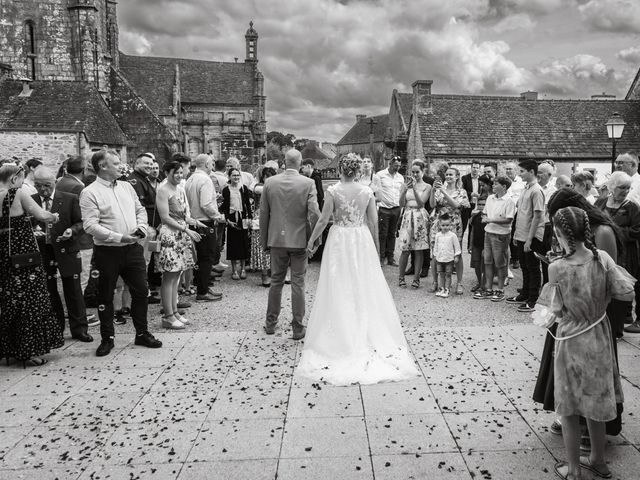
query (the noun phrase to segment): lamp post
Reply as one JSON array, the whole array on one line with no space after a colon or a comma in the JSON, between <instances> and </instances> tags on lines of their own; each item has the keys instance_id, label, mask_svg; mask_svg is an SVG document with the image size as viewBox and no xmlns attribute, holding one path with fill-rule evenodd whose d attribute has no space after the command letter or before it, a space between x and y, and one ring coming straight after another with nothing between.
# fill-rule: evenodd
<instances>
[{"instance_id":1,"label":"lamp post","mask_svg":"<svg viewBox=\"0 0 640 480\"><path fill-rule=\"evenodd\" d=\"M626 124L622 117L615 111L612 116L606 123L607 132L608 136L612 141L612 173L615 169L616 151L616 140L620 139L622 135L624 128Z\"/></svg>"}]
</instances>

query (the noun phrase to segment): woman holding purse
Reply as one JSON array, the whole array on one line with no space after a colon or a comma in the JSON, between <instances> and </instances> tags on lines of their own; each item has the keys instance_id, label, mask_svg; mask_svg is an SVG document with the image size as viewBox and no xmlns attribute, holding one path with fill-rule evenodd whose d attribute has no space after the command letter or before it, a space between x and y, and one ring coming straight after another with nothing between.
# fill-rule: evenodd
<instances>
[{"instance_id":1,"label":"woman holding purse","mask_svg":"<svg viewBox=\"0 0 640 480\"><path fill-rule=\"evenodd\" d=\"M36 358L64 345L63 334L52 308L46 285L45 275L29 216L33 217L40 221L50 224L58 221L58 214L49 212L39 207L32 198L21 189L24 178L24 169L14 164L4 164L0 168L0 358L15 358L27 365L38 366L46 363L46 359Z\"/></svg>"},{"instance_id":2,"label":"woman holding purse","mask_svg":"<svg viewBox=\"0 0 640 480\"><path fill-rule=\"evenodd\" d=\"M251 224L252 214L250 200L250 192L246 185L240 185L241 175L239 168L231 168L228 173L229 177L229 184L222 190L223 201L220 210L225 216L227 223L227 259L231 261L232 269L232 280L246 279L245 263L250 257L250 246L249 231Z\"/></svg>"}]
</instances>

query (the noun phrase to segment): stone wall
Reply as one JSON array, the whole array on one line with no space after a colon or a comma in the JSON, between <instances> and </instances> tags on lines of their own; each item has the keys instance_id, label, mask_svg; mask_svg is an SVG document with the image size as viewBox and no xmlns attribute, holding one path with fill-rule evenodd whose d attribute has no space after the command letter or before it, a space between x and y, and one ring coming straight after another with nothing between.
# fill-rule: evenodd
<instances>
[{"instance_id":1,"label":"stone wall","mask_svg":"<svg viewBox=\"0 0 640 480\"><path fill-rule=\"evenodd\" d=\"M69 132L65 133L61 132L36 132L4 131L0 133L0 160L17 160L24 161L34 158L42 159L43 163L54 171L57 171L61 163L70 155L76 155L79 153L78 144L78 134ZM85 140L81 137L81 144Z\"/></svg>"}]
</instances>

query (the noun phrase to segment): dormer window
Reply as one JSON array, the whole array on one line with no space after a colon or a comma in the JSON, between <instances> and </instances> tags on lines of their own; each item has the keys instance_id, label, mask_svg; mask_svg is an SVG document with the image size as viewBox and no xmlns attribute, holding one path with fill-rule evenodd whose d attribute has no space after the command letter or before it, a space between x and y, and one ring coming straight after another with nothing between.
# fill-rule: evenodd
<instances>
[{"instance_id":1,"label":"dormer window","mask_svg":"<svg viewBox=\"0 0 640 480\"><path fill-rule=\"evenodd\" d=\"M27 74L26 76L33 80L37 79L36 78L36 63L37 55L36 50L35 27L33 21L30 20L26 21L24 26L25 30L25 43L27 70Z\"/></svg>"}]
</instances>

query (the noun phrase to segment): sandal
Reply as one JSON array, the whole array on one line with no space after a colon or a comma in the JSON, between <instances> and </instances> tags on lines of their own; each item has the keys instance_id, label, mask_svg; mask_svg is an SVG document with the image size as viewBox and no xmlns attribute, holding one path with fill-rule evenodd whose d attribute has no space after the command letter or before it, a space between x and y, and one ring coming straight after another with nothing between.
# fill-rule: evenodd
<instances>
[{"instance_id":1,"label":"sandal","mask_svg":"<svg viewBox=\"0 0 640 480\"><path fill-rule=\"evenodd\" d=\"M46 359L42 358L28 358L30 359L23 360L23 368L25 368L28 366L41 366L45 365L48 361Z\"/></svg>"},{"instance_id":2,"label":"sandal","mask_svg":"<svg viewBox=\"0 0 640 480\"><path fill-rule=\"evenodd\" d=\"M564 480L576 480L580 477L576 477L569 473L569 467L567 462L559 462L554 465L554 470L556 475L560 478Z\"/></svg>"},{"instance_id":3,"label":"sandal","mask_svg":"<svg viewBox=\"0 0 640 480\"><path fill-rule=\"evenodd\" d=\"M463 285L459 284L458 284L456 288L456 295L463 295L464 291L464 289Z\"/></svg>"},{"instance_id":4,"label":"sandal","mask_svg":"<svg viewBox=\"0 0 640 480\"><path fill-rule=\"evenodd\" d=\"M246 279L247 277L247 275L246 270L242 269L239 278L242 279Z\"/></svg>"},{"instance_id":5,"label":"sandal","mask_svg":"<svg viewBox=\"0 0 640 480\"><path fill-rule=\"evenodd\" d=\"M411 285L412 288L416 289L420 288L420 280L416 280L414 279Z\"/></svg>"},{"instance_id":6,"label":"sandal","mask_svg":"<svg viewBox=\"0 0 640 480\"><path fill-rule=\"evenodd\" d=\"M399 280L399 284L398 282L399 287L405 288L407 285L404 277L400 277Z\"/></svg>"},{"instance_id":7,"label":"sandal","mask_svg":"<svg viewBox=\"0 0 640 480\"><path fill-rule=\"evenodd\" d=\"M180 330L185 328L185 325L172 314L170 315L162 315L162 327L167 329Z\"/></svg>"},{"instance_id":8,"label":"sandal","mask_svg":"<svg viewBox=\"0 0 640 480\"><path fill-rule=\"evenodd\" d=\"M179 312L175 312L173 315L178 321L185 325L188 325L192 322L189 320L181 314Z\"/></svg>"},{"instance_id":9,"label":"sandal","mask_svg":"<svg viewBox=\"0 0 640 480\"><path fill-rule=\"evenodd\" d=\"M597 476L601 478L607 479L612 478L612 474L607 465L605 464L593 464L591 461L589 456L580 456L580 466L592 472Z\"/></svg>"},{"instance_id":10,"label":"sandal","mask_svg":"<svg viewBox=\"0 0 640 480\"><path fill-rule=\"evenodd\" d=\"M238 280L240 279L239 275L235 272L233 272L231 276L232 279L234 280Z\"/></svg>"}]
</instances>

